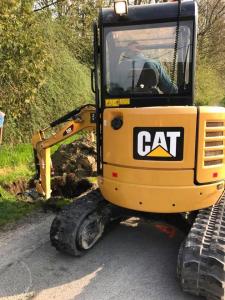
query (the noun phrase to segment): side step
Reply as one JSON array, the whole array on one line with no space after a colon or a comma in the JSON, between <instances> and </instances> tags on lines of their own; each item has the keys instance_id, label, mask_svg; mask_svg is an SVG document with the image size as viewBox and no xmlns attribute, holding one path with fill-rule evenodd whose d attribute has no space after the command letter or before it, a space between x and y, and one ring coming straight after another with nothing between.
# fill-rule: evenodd
<instances>
[{"instance_id":1,"label":"side step","mask_svg":"<svg viewBox=\"0 0 225 300\"><path fill-rule=\"evenodd\" d=\"M190 231L184 243L181 245L178 257L177 273L184 291L192 294L206 297L209 300L225 300L225 192L219 201L219 203L210 208L200 210Z\"/></svg>"}]
</instances>

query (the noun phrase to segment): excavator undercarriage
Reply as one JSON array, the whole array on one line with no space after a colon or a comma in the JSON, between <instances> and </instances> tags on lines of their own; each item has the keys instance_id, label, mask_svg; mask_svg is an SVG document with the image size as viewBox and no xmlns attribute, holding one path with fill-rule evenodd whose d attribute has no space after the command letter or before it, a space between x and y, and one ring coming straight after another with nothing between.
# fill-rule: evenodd
<instances>
[{"instance_id":1,"label":"excavator undercarriage","mask_svg":"<svg viewBox=\"0 0 225 300\"><path fill-rule=\"evenodd\" d=\"M111 204L103 198L99 190L94 190L79 198L73 203L62 210L56 217L51 225L50 234L50 239L53 246L59 251L75 256L80 256L94 246L103 235L106 229L116 222L119 222L129 217L136 216L147 218L153 221L160 220L178 227L186 233L188 232L186 239L181 245L178 255L177 274L179 280L184 291L196 295L203 296L211 300L224 300L225 282L225 195L223 195L219 203L210 208L200 210L197 215L193 212L194 221L192 225L190 222L190 217L182 222L181 219L170 222L168 215L160 216L143 215L133 211L125 210Z\"/></svg>"}]
</instances>

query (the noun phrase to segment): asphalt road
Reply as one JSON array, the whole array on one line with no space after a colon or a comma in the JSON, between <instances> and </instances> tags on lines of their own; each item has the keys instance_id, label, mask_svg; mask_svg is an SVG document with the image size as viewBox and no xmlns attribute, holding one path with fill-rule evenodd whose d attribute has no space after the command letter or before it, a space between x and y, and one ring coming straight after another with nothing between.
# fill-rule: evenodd
<instances>
[{"instance_id":1,"label":"asphalt road","mask_svg":"<svg viewBox=\"0 0 225 300\"><path fill-rule=\"evenodd\" d=\"M21 224L15 229L11 229L0 233L0 299L19 300L29 299L42 300L69 300L73 299L80 300L137 300L151 299L162 300L194 300L203 299L183 293L176 278L176 259L179 245L183 238L182 234L178 232L170 234L160 231L157 225L140 220L132 219L119 225L109 233L89 252L81 258L75 258L58 253L50 244L48 235L50 224L54 216L50 214L40 214Z\"/></svg>"}]
</instances>

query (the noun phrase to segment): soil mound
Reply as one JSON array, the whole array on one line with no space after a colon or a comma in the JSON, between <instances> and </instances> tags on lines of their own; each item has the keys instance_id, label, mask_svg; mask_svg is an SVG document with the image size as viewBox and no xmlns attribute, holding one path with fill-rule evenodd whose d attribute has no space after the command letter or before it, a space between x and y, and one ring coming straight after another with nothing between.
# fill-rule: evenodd
<instances>
[{"instance_id":1,"label":"soil mound","mask_svg":"<svg viewBox=\"0 0 225 300\"><path fill-rule=\"evenodd\" d=\"M56 151L52 156L52 166L53 172L51 184L52 192L52 197L62 197L71 198L76 197L80 195L88 190L92 188L93 184L86 177L95 177L97 169L96 162L96 154L95 145L88 136L87 138L82 138L70 144L62 144ZM33 178L28 182L22 179L6 185L2 186L9 192L17 196L23 195L28 190L34 189L35 186Z\"/></svg>"},{"instance_id":2,"label":"soil mound","mask_svg":"<svg viewBox=\"0 0 225 300\"><path fill-rule=\"evenodd\" d=\"M2 187L8 192L15 195L19 195L25 192L26 190L29 186L29 185L26 181L26 180L21 179L16 181L15 181L9 184L3 184Z\"/></svg>"},{"instance_id":3,"label":"soil mound","mask_svg":"<svg viewBox=\"0 0 225 300\"><path fill-rule=\"evenodd\" d=\"M58 149L52 156L52 163L54 175L52 179L52 196L60 196L70 198L76 197L90 189L92 187L92 183L85 178L90 177L95 177L97 169L96 158L96 153L95 144L88 138L82 138L70 144L65 144L61 145Z\"/></svg>"},{"instance_id":4,"label":"soil mound","mask_svg":"<svg viewBox=\"0 0 225 300\"><path fill-rule=\"evenodd\" d=\"M72 143L67 145L63 144L58 149L52 156L52 160L54 175L61 176L65 173L69 174L70 173L74 173L77 178L90 177L96 176L96 154L95 145L88 139L83 138L76 141Z\"/></svg>"},{"instance_id":5,"label":"soil mound","mask_svg":"<svg viewBox=\"0 0 225 300\"><path fill-rule=\"evenodd\" d=\"M71 198L76 197L80 195L88 190L92 188L92 184L89 180L85 179L78 179L75 175L74 173L70 173L63 176L57 176L52 179L52 197L58 196L62 197Z\"/></svg>"}]
</instances>

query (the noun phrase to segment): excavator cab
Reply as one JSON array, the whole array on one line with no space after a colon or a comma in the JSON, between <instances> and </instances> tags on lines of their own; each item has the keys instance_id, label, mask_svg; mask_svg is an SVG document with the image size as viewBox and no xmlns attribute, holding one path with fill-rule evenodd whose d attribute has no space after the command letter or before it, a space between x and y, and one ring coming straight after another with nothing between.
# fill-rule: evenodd
<instances>
[{"instance_id":1,"label":"excavator cab","mask_svg":"<svg viewBox=\"0 0 225 300\"><path fill-rule=\"evenodd\" d=\"M95 26L95 51L95 63L96 77L98 67L101 75L100 83L101 91L101 107L106 108L110 107L106 99L129 98L129 104L119 106L122 107L145 107L167 105L193 105L195 52L197 17L197 9L196 5L193 1L189 1L182 4L178 13L178 2L160 4L136 6L131 6L126 14L122 15L118 15L111 9L103 9L100 13L99 24ZM154 94L151 90L152 86L156 88ZM148 98L151 93L151 99Z\"/></svg>"},{"instance_id":2,"label":"excavator cab","mask_svg":"<svg viewBox=\"0 0 225 300\"><path fill-rule=\"evenodd\" d=\"M78 256L91 249L102 236L106 227L111 221L120 220L131 215L146 216L150 218L163 220L177 226L181 223L187 235L179 250L177 273L184 291L211 299L224 299L225 285L225 224L225 203L224 190L225 168L224 143L225 137L225 108L217 107L198 107L194 105L195 61L197 30L197 6L195 1L179 1L146 5L128 6L125 0L116 0L114 8L101 9L98 22L94 26L94 68L92 72L92 88L95 95L95 108L86 106L74 111L50 124L50 128L65 121L66 125L50 138L45 138L44 130L34 135L32 143L36 154L36 165L38 170L37 191L47 198L51 197L50 168L50 147L81 130L96 127L98 189L81 197L57 215L52 224L50 232L51 243L57 250Z\"/></svg>"}]
</instances>

